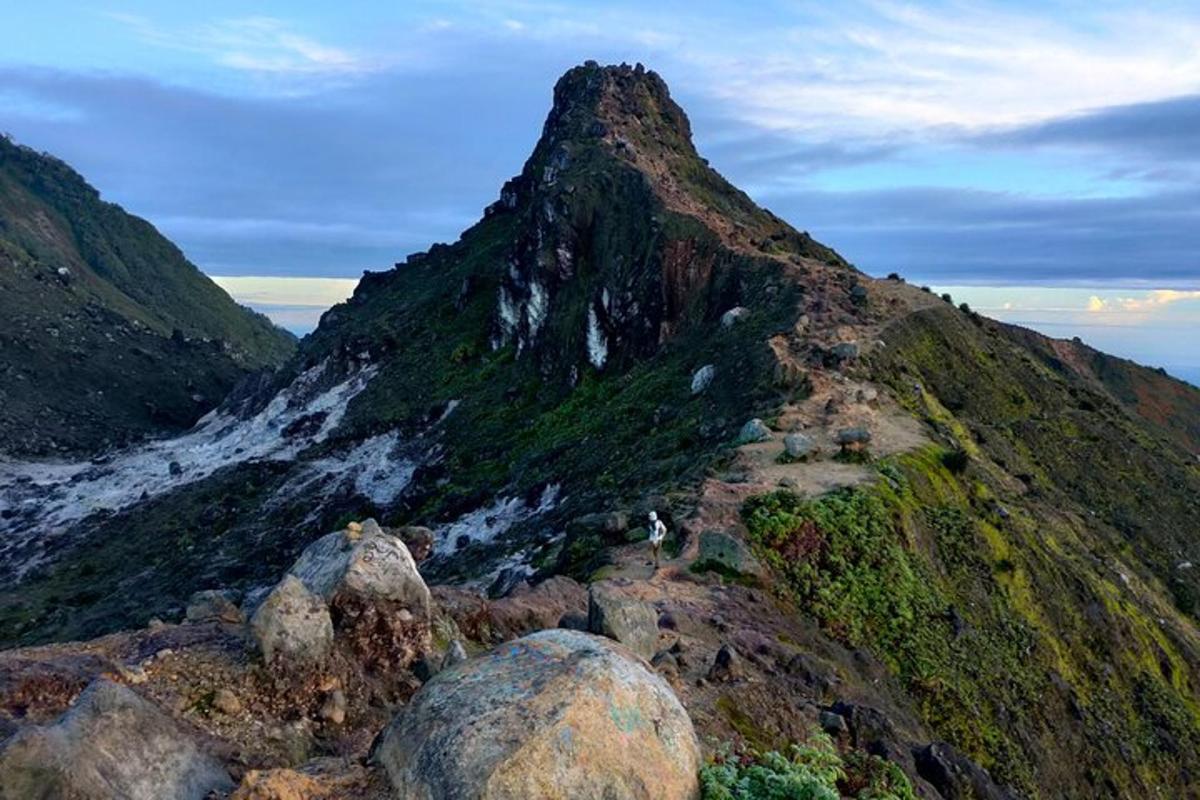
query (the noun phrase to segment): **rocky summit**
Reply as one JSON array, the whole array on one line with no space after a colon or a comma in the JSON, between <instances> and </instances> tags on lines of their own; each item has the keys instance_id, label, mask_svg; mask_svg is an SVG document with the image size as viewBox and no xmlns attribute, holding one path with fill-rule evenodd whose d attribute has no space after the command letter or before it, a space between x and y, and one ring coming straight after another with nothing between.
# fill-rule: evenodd
<instances>
[{"instance_id":1,"label":"rocky summit","mask_svg":"<svg viewBox=\"0 0 1200 800\"><path fill-rule=\"evenodd\" d=\"M173 737L188 737L170 779L239 797L738 798L775 796L885 798L1190 797L1200 774L1200 550L1200 391L1133 363L989 319L894 277L876 280L753 202L714 171L692 146L690 121L652 70L586 63L559 79L542 134L524 167L460 238L363 277L351 300L332 308L279 371L244 383L186 434L125 447L99 463L6 462L0 466L0 641L0 764L0 786L27 785L28 750L77 730L99 686L119 685ZM61 745L78 763L100 763L84 736ZM56 767L54 780L85 792L84 776ZM658 520L666 528L657 567L648 541ZM130 765L144 763L145 750L127 742Z\"/></svg>"}]
</instances>

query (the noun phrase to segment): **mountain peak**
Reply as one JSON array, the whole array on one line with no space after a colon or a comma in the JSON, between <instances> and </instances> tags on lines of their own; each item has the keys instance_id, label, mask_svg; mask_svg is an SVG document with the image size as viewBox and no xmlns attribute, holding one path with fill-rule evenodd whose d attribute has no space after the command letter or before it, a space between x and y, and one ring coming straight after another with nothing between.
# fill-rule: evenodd
<instances>
[{"instance_id":1,"label":"mountain peak","mask_svg":"<svg viewBox=\"0 0 1200 800\"><path fill-rule=\"evenodd\" d=\"M654 71L645 69L641 63L601 66L593 60L567 71L557 82L554 91L554 101L543 131L543 140L557 143L565 140L598 139L627 145L652 139L658 144L693 155L690 124L685 113L671 98L666 82Z\"/></svg>"}]
</instances>

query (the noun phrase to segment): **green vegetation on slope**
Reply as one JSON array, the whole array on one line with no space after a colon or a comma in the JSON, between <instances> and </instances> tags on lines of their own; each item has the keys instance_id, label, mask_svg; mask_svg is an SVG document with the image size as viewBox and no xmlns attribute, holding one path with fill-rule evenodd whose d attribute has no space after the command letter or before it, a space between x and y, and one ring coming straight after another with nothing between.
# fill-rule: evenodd
<instances>
[{"instance_id":1,"label":"green vegetation on slope","mask_svg":"<svg viewBox=\"0 0 1200 800\"><path fill-rule=\"evenodd\" d=\"M843 796L857 800L914 800L915 796L909 780L899 767L876 756L854 751L839 755L830 737L815 731L804 744L792 744L786 754L775 752L723 753L700 770L701 800L838 800Z\"/></svg>"},{"instance_id":2,"label":"green vegetation on slope","mask_svg":"<svg viewBox=\"0 0 1200 800\"><path fill-rule=\"evenodd\" d=\"M1200 638L1176 587L1190 585L1173 563L1188 552L1195 514L1197 470L1170 441L1114 403L1098 389L1049 369L991 325L949 308L915 315L884 331L887 346L870 366L914 413L923 418L945 444L881 461L877 483L811 500L781 492L751 499L744 514L756 550L784 578L785 589L833 635L851 645L868 647L903 682L927 725L997 777L1030 797L1179 796L1200 770L1195 744L1200 736Z\"/></svg>"},{"instance_id":3,"label":"green vegetation on slope","mask_svg":"<svg viewBox=\"0 0 1200 800\"><path fill-rule=\"evenodd\" d=\"M151 225L100 199L99 194L63 162L0 138L0 319L0 451L39 454L63 450L87 452L156 431L184 428L223 398L234 383L249 371L277 366L294 350L294 339L262 316L236 304Z\"/></svg>"}]
</instances>

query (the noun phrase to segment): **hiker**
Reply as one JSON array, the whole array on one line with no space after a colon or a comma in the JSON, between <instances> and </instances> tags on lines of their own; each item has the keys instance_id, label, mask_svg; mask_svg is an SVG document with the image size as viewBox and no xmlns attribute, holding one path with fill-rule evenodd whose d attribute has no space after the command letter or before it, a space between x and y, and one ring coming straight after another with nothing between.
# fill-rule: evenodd
<instances>
[{"instance_id":1,"label":"hiker","mask_svg":"<svg viewBox=\"0 0 1200 800\"><path fill-rule=\"evenodd\" d=\"M659 567L661 547L666 535L667 530L665 524L659 519L655 511L649 512L650 530L649 537L654 559L654 567L657 571Z\"/></svg>"}]
</instances>

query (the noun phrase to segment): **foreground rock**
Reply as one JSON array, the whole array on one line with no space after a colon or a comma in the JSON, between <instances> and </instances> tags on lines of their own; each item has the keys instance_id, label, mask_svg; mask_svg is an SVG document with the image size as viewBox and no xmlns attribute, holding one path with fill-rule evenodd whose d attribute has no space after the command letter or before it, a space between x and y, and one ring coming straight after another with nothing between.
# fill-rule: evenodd
<instances>
[{"instance_id":1,"label":"foreground rock","mask_svg":"<svg viewBox=\"0 0 1200 800\"><path fill-rule=\"evenodd\" d=\"M593 584L589 589L588 629L591 633L607 637L622 643L646 660L653 658L657 649L658 637L658 615L653 605L643 600L628 594L617 581L603 581Z\"/></svg>"},{"instance_id":2,"label":"foreground rock","mask_svg":"<svg viewBox=\"0 0 1200 800\"><path fill-rule=\"evenodd\" d=\"M122 685L101 678L82 693L72 708L54 725L28 729L12 737L0 752L0 797L4 800L46 800L62 798L73 800L161 800L200 800L213 791L228 791L233 785L224 769L154 705Z\"/></svg>"},{"instance_id":3,"label":"foreground rock","mask_svg":"<svg viewBox=\"0 0 1200 800\"><path fill-rule=\"evenodd\" d=\"M328 655L333 645L333 627L329 611L320 597L309 590L298 578L288 575L275 587L255 613L251 621L251 631L267 663L287 670L322 662Z\"/></svg>"},{"instance_id":4,"label":"foreground rock","mask_svg":"<svg viewBox=\"0 0 1200 800\"><path fill-rule=\"evenodd\" d=\"M372 519L360 524L353 523L344 530L328 534L309 545L289 570L290 575L327 603L337 637L369 665L405 668L430 647L431 595L404 541L380 528Z\"/></svg>"},{"instance_id":5,"label":"foreground rock","mask_svg":"<svg viewBox=\"0 0 1200 800\"><path fill-rule=\"evenodd\" d=\"M486 655L454 666L430 681L382 734L375 752L398 797L426 800L537 800L554 798L691 799L698 794L699 747L690 719L667 684L618 644L583 633L559 629L540 632L504 645Z\"/></svg>"}]
</instances>

